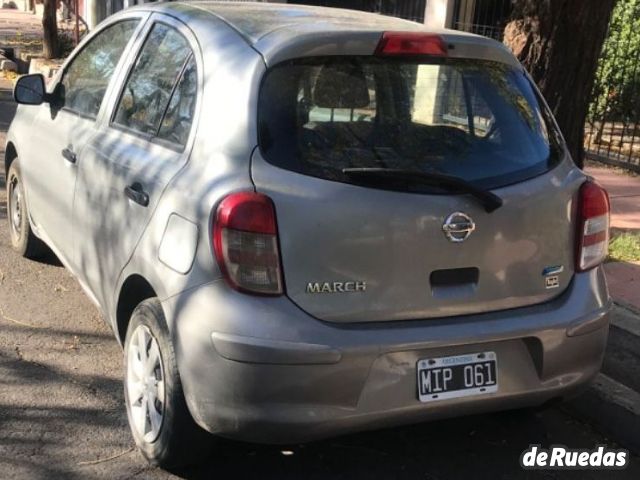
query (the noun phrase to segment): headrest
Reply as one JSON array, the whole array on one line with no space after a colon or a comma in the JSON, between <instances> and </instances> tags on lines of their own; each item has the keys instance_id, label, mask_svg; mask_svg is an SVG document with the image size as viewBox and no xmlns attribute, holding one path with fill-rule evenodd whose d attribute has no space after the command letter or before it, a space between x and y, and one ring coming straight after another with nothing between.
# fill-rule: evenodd
<instances>
[{"instance_id":1,"label":"headrest","mask_svg":"<svg viewBox=\"0 0 640 480\"><path fill-rule=\"evenodd\" d=\"M322 108L344 108L348 109L363 108L368 106L370 102L369 93L366 78L361 68L355 65L345 64L339 64L337 65L327 65L323 66L316 80L315 87L313 93L313 100L315 105Z\"/></svg>"}]
</instances>

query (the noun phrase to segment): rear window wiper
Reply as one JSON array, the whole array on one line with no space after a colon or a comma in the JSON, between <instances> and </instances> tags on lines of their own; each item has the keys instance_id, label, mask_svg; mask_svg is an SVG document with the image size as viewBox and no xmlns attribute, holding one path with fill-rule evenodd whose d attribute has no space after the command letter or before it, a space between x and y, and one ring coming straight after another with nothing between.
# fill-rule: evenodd
<instances>
[{"instance_id":1,"label":"rear window wiper","mask_svg":"<svg viewBox=\"0 0 640 480\"><path fill-rule=\"evenodd\" d=\"M484 206L486 212L490 213L502 206L503 200L498 196L489 191L478 187L472 183L460 178L443 174L435 173L417 172L412 170L385 168L346 168L342 169L342 173L352 178L364 178L395 179L405 181L409 183L414 183L433 186L472 195Z\"/></svg>"}]
</instances>

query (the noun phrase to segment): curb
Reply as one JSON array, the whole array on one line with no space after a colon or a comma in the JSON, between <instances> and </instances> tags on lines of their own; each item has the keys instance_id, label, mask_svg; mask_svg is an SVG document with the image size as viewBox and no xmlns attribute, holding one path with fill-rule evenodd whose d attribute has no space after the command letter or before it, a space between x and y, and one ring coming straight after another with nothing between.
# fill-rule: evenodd
<instances>
[{"instance_id":1,"label":"curb","mask_svg":"<svg viewBox=\"0 0 640 480\"><path fill-rule=\"evenodd\" d=\"M624 301L618 299L614 299L614 305L628 311L631 314L638 316L640 315L640 307Z\"/></svg>"},{"instance_id":2,"label":"curb","mask_svg":"<svg viewBox=\"0 0 640 480\"><path fill-rule=\"evenodd\" d=\"M640 345L640 315L634 311L618 303L615 313L612 317L611 325L621 329L634 336L637 338Z\"/></svg>"},{"instance_id":3,"label":"curb","mask_svg":"<svg viewBox=\"0 0 640 480\"><path fill-rule=\"evenodd\" d=\"M640 393L600 372L588 389L581 395L567 401L565 409L568 413L587 421L597 429L633 452L640 455ZM640 346L640 311L635 307L615 299L615 305L612 314L611 327L623 330L637 339Z\"/></svg>"},{"instance_id":4,"label":"curb","mask_svg":"<svg viewBox=\"0 0 640 480\"><path fill-rule=\"evenodd\" d=\"M581 395L566 402L568 412L586 420L602 432L610 436L613 440L634 452L640 455L640 393L633 390L603 374L599 374L591 386Z\"/></svg>"}]
</instances>

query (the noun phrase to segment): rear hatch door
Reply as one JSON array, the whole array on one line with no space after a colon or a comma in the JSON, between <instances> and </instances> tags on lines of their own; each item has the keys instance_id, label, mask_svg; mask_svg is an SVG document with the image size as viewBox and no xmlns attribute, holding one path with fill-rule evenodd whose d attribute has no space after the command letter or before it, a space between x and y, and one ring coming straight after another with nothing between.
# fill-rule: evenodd
<instances>
[{"instance_id":1,"label":"rear hatch door","mask_svg":"<svg viewBox=\"0 0 640 480\"><path fill-rule=\"evenodd\" d=\"M371 56L296 60L272 68L262 85L259 114L260 144L252 160L252 176L257 190L270 196L275 203L286 293L304 311L322 320L341 322L391 321L460 315L519 307L549 300L565 289L573 276L573 200L583 177L564 156L552 119L524 74L512 67L492 62L464 60L380 59ZM480 196L458 185L428 180L440 176L452 177L501 198L502 206L491 211ZM404 173L400 176L383 174L388 171ZM354 174L353 169L364 169L365 174Z\"/></svg>"}]
</instances>

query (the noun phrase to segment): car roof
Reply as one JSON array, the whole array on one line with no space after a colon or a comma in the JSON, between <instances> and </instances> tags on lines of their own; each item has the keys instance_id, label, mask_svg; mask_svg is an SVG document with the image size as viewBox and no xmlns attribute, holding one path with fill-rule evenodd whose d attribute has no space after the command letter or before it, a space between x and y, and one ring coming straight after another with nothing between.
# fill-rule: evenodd
<instances>
[{"instance_id":1,"label":"car roof","mask_svg":"<svg viewBox=\"0 0 640 480\"><path fill-rule=\"evenodd\" d=\"M277 3L202 1L193 1L164 2L157 4L145 4L134 8L163 12L188 23L196 18L206 21L206 16L224 22L251 46L262 54L267 63L311 51L329 51L315 48L322 43L333 43L337 52L347 43L360 45L354 51L360 54L372 54L371 42L376 45L382 31L410 31L427 32L439 35L457 48L448 55L470 58L481 58L498 61L517 66L518 62L503 44L494 40L470 33L447 29L428 29L422 24L380 14L337 8ZM333 42L325 42L330 37Z\"/></svg>"},{"instance_id":2,"label":"car roof","mask_svg":"<svg viewBox=\"0 0 640 480\"><path fill-rule=\"evenodd\" d=\"M317 30L329 31L338 30L378 31L393 30L425 30L424 25L406 20L374 13L338 8L274 3L201 1L184 1L178 2L163 3L154 8L174 13L179 17L185 6L202 9L219 18L232 27L251 44L255 44L262 38L275 31L313 26ZM448 32L476 37L476 35L452 30L441 29L432 31L438 33Z\"/></svg>"}]
</instances>

